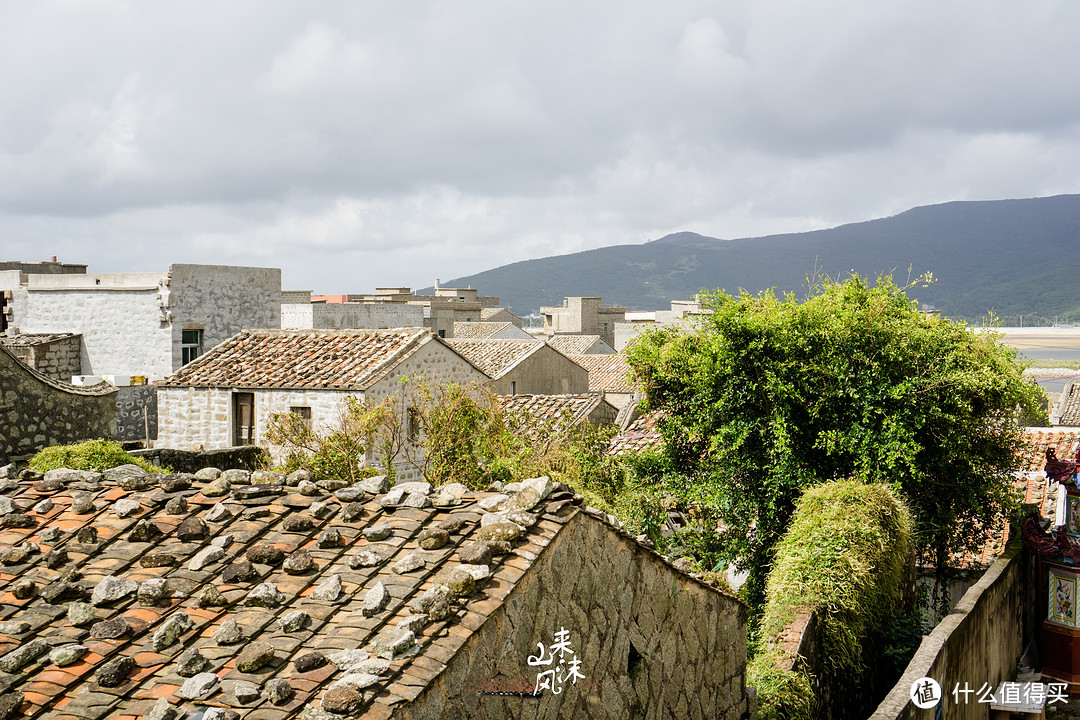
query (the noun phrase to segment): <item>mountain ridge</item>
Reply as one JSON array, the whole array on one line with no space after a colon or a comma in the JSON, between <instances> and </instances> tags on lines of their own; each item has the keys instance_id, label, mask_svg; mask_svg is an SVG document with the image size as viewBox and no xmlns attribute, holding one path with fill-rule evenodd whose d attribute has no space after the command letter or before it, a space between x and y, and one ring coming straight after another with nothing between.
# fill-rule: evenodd
<instances>
[{"instance_id":1,"label":"mountain ridge","mask_svg":"<svg viewBox=\"0 0 1080 720\"><path fill-rule=\"evenodd\" d=\"M622 305L641 310L666 308L671 299L688 299L701 290L798 291L816 270L837 278L854 271L868 278L891 272L903 283L910 267L912 278L931 271L937 282L912 294L914 300L936 306L948 315L975 318L994 308L998 315L1080 313L1080 288L1073 290L1073 277L1080 269L1080 194L1039 198L986 201L959 201L916 207L888 217L840 225L833 228L726 240L682 230L641 244L616 245L564 255L520 261L444 282L443 286L476 287L485 295L496 295L517 314L528 314L543 305L557 305L568 295L602 296L606 305Z\"/></svg>"}]
</instances>

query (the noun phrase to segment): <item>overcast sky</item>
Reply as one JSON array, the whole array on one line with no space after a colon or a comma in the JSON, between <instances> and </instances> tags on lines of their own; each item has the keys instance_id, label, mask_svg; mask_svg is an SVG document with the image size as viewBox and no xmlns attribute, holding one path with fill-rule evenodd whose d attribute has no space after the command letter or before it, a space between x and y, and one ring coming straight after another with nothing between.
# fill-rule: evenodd
<instances>
[{"instance_id":1,"label":"overcast sky","mask_svg":"<svg viewBox=\"0 0 1080 720\"><path fill-rule=\"evenodd\" d=\"M523 259L649 240L683 229L725 238L814 229L894 214L910 207L959 199L994 199L1080 192L1080 3L1070 0L695 2L545 0L351 2L7 0L0 5L0 258L89 263L91 273L164 269L171 261L281 266L285 288L359 293L380 285L423 286Z\"/></svg>"}]
</instances>

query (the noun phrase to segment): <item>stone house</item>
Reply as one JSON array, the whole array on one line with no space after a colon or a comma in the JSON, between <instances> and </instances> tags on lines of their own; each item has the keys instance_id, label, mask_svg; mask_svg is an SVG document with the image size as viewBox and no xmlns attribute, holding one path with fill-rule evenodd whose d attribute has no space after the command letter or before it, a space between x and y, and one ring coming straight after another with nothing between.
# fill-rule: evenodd
<instances>
[{"instance_id":1,"label":"stone house","mask_svg":"<svg viewBox=\"0 0 1080 720\"><path fill-rule=\"evenodd\" d=\"M572 360L586 369L589 374L589 391L603 393L611 404L620 409L634 401L639 388L630 378L631 368L622 355L610 354L568 354Z\"/></svg>"},{"instance_id":2,"label":"stone house","mask_svg":"<svg viewBox=\"0 0 1080 720\"><path fill-rule=\"evenodd\" d=\"M603 307L601 297L565 297L562 307L550 306L540 307L540 313L543 318L543 334L549 336L562 334L583 335L598 335L610 346L614 347L615 324L625 321L626 307Z\"/></svg>"},{"instance_id":3,"label":"stone house","mask_svg":"<svg viewBox=\"0 0 1080 720\"><path fill-rule=\"evenodd\" d=\"M517 326L507 321L497 322L480 321L482 322L454 322L453 338L484 339L510 339L533 340L532 336Z\"/></svg>"},{"instance_id":4,"label":"stone house","mask_svg":"<svg viewBox=\"0 0 1080 720\"><path fill-rule=\"evenodd\" d=\"M10 716L74 720L224 718L328 720L339 718L401 719L711 718L745 720L755 712L745 684L747 607L738 599L679 569L598 513L575 504L581 498L544 478L523 480L520 491L498 494L412 483L390 487L381 477L336 490L263 471L149 476L127 465L102 474L53 471L45 480L9 482L0 537L8 583L0 632L0 710ZM41 552L24 550L30 540Z\"/></svg>"},{"instance_id":5,"label":"stone house","mask_svg":"<svg viewBox=\"0 0 1080 720\"><path fill-rule=\"evenodd\" d=\"M117 397L119 410L129 420L118 428L118 440L143 440L146 428L153 426L155 402L152 388L130 384L131 376L151 382L164 377L244 328L279 328L281 307L280 269L267 268L174 264L165 272L86 274L84 266L64 266L66 272L34 273L20 269L0 270L0 291L11 298L7 301L9 332L29 333L74 333L82 335L80 373L95 378L110 376L121 389Z\"/></svg>"},{"instance_id":6,"label":"stone house","mask_svg":"<svg viewBox=\"0 0 1080 720\"><path fill-rule=\"evenodd\" d=\"M0 334L0 343L25 364L50 378L70 385L73 377L83 374L81 365L82 339L80 334L67 333L27 334Z\"/></svg>"},{"instance_id":7,"label":"stone house","mask_svg":"<svg viewBox=\"0 0 1080 720\"><path fill-rule=\"evenodd\" d=\"M382 329L424 326L423 307L402 303L319 302L312 299L310 291L291 291L282 293L281 329Z\"/></svg>"},{"instance_id":8,"label":"stone house","mask_svg":"<svg viewBox=\"0 0 1080 720\"><path fill-rule=\"evenodd\" d=\"M114 437L116 432L116 388L106 383L100 383L91 387L77 387L61 382L34 370L21 361L5 345L0 345L0 466L14 459L26 459L47 446L73 443L90 439Z\"/></svg>"},{"instance_id":9,"label":"stone house","mask_svg":"<svg viewBox=\"0 0 1080 720\"><path fill-rule=\"evenodd\" d=\"M618 408L611 404L602 393L587 393L579 395L532 395L496 396L499 404L506 414L517 420L526 435L533 428L538 429L548 424L557 430L568 430L581 427L586 423L596 427L614 423L618 415Z\"/></svg>"},{"instance_id":10,"label":"stone house","mask_svg":"<svg viewBox=\"0 0 1080 720\"><path fill-rule=\"evenodd\" d=\"M547 342L564 354L568 355L595 354L614 354L615 350L598 335L554 335L548 338Z\"/></svg>"},{"instance_id":11,"label":"stone house","mask_svg":"<svg viewBox=\"0 0 1080 720\"><path fill-rule=\"evenodd\" d=\"M455 338L446 341L453 349L483 371L491 380L487 385L495 395L531 394L536 395L558 395L588 393L588 374L586 370L541 340L461 339Z\"/></svg>"},{"instance_id":12,"label":"stone house","mask_svg":"<svg viewBox=\"0 0 1080 720\"><path fill-rule=\"evenodd\" d=\"M486 376L426 328L403 328L384 330L244 330L158 384L159 446L183 449L197 447L212 449L254 443L278 452L266 439L267 424L276 413L298 412L316 430L339 427L349 397L373 405L401 393L401 377L423 377L432 383L451 382L462 384L487 380ZM398 458L394 465L400 477L412 476L420 459L411 454ZM419 452L417 441L407 452ZM414 435L414 430L405 427L403 434Z\"/></svg>"},{"instance_id":13,"label":"stone house","mask_svg":"<svg viewBox=\"0 0 1080 720\"><path fill-rule=\"evenodd\" d=\"M523 319L506 308L498 307L483 307L481 310L481 322L509 322L519 328L523 328Z\"/></svg>"}]
</instances>

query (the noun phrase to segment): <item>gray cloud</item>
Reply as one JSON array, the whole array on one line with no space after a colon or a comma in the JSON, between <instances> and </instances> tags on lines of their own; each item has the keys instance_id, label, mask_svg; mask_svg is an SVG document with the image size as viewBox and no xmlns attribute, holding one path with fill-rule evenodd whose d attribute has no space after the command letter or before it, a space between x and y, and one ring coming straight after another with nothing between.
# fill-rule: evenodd
<instances>
[{"instance_id":1,"label":"gray cloud","mask_svg":"<svg viewBox=\"0 0 1080 720\"><path fill-rule=\"evenodd\" d=\"M890 214L922 203L1080 192L1080 96L1070 87L1080 48L1070 35L1080 20L1080 7L1068 2L731 2L509 3L487 2L345 3L75 3L45 1L0 6L0 248L6 258L38 259L55 253L99 271L153 269L175 261L267 264L284 267L286 285L325 291L363 291L377 284L423 284L530 257L645 240L684 228L724 238L803 230Z\"/></svg>"}]
</instances>

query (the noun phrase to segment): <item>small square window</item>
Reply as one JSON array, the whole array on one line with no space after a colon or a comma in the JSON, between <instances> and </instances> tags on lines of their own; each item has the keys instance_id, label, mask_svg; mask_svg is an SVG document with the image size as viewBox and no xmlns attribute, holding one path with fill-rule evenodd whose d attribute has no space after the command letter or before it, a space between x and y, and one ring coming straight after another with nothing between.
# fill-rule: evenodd
<instances>
[{"instance_id":1,"label":"small square window","mask_svg":"<svg viewBox=\"0 0 1080 720\"><path fill-rule=\"evenodd\" d=\"M299 416L304 425L308 430L312 430L312 410L310 406L291 406L289 411Z\"/></svg>"},{"instance_id":2,"label":"small square window","mask_svg":"<svg viewBox=\"0 0 1080 720\"><path fill-rule=\"evenodd\" d=\"M181 349L182 357L181 364L185 365L194 360L202 354L202 348L203 330L199 329L190 330L184 329L181 334Z\"/></svg>"}]
</instances>

